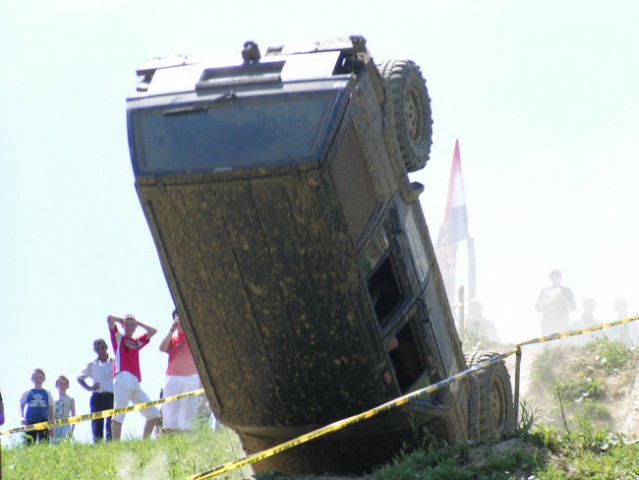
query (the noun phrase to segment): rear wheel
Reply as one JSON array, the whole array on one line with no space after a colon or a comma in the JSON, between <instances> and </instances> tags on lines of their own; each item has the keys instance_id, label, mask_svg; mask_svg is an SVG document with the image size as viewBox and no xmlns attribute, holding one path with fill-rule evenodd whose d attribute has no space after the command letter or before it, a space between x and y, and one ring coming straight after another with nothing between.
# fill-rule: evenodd
<instances>
[{"instance_id":1,"label":"rear wheel","mask_svg":"<svg viewBox=\"0 0 639 480\"><path fill-rule=\"evenodd\" d=\"M432 120L430 100L424 79L418 66L410 60L392 60L378 64L378 69L385 82L386 93L389 98L384 113L386 128L391 129L402 155L406 170L410 172L417 171L425 166L429 157L432 140Z\"/></svg>"},{"instance_id":2,"label":"rear wheel","mask_svg":"<svg viewBox=\"0 0 639 480\"><path fill-rule=\"evenodd\" d=\"M476 374L479 382L480 397L479 426L480 440L486 440L498 439L512 433L514 426L514 407L510 377L504 362L500 361L488 367L478 370ZM500 354L489 352L475 352L466 354L467 367L472 367L485 362Z\"/></svg>"}]
</instances>

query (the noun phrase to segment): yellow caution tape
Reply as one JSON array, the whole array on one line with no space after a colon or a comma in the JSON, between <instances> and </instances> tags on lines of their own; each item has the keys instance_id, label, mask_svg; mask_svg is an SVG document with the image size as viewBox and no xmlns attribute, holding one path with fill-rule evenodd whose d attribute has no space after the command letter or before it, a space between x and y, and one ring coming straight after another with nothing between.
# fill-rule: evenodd
<instances>
[{"instance_id":1,"label":"yellow caution tape","mask_svg":"<svg viewBox=\"0 0 639 480\"><path fill-rule=\"evenodd\" d=\"M630 317L616 321L600 324L590 327L563 332L553 334L546 337L540 337L516 344L516 346L524 346L547 342L579 335L586 333L597 331L613 327L630 323L639 319L639 315Z\"/></svg>"},{"instance_id":2,"label":"yellow caution tape","mask_svg":"<svg viewBox=\"0 0 639 480\"><path fill-rule=\"evenodd\" d=\"M152 406L174 401L193 396L204 394L204 389L199 389L191 391L157 400L116 409L105 410L88 414L60 419L23 426L0 432L0 436L27 431L38 430L44 430L60 426L76 424L85 421L109 417L134 411L138 411Z\"/></svg>"},{"instance_id":3,"label":"yellow caution tape","mask_svg":"<svg viewBox=\"0 0 639 480\"><path fill-rule=\"evenodd\" d=\"M291 448L344 428L353 424L372 417L378 414L404 405L413 400L441 389L462 379L478 370L483 369L508 357L517 351L513 350L494 357L446 379L400 397L364 412L335 422L270 448L243 458L188 477L184 480L197 480L210 478L244 466L252 464L273 456Z\"/></svg>"}]
</instances>

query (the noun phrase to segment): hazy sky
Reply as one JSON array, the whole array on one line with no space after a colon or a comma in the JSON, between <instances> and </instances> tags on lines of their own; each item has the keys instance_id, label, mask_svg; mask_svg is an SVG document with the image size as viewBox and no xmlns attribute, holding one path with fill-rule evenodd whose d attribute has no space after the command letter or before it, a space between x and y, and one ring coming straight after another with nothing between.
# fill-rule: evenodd
<instances>
[{"instance_id":1,"label":"hazy sky","mask_svg":"<svg viewBox=\"0 0 639 480\"><path fill-rule=\"evenodd\" d=\"M157 351L160 339L168 330L173 304L134 188L126 135L125 98L136 90L135 66L152 57L194 52L239 51L244 40L254 39L262 46L363 34L376 61L410 57L421 66L432 98L435 137L430 163L414 177L427 186L421 200L434 239L441 224L455 139L459 138L470 229L476 243L478 296L505 339L516 342L538 334L539 319L533 305L551 267L560 267L579 304L584 297L595 297L600 320L611 320L613 298L626 297L631 314L639 308L636 286L639 258L635 245L639 224L635 206L638 202L639 120L639 5L636 0L586 1L398 1L369 8L365 2L297 2L241 2L118 0L0 0L0 228L0 303L2 310L0 341L0 384L10 427L18 425L18 398L29 387L32 368L44 367L50 391L58 374L69 375L80 414L88 412L88 394L73 380L92 356L92 339L107 335L106 315L132 313L161 331L142 354L143 386L154 399L161 388L167 356ZM125 434L140 434L139 414L133 412L125 422ZM88 425L78 427L78 437L88 438Z\"/></svg>"}]
</instances>

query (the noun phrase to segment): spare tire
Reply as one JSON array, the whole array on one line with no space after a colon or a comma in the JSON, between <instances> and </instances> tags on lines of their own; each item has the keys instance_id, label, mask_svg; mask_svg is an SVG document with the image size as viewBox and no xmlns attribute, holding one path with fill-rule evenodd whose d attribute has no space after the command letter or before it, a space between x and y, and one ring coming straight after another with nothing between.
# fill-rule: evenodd
<instances>
[{"instance_id":1,"label":"spare tire","mask_svg":"<svg viewBox=\"0 0 639 480\"><path fill-rule=\"evenodd\" d=\"M384 81L387 98L384 114L385 128L391 129L402 155L405 167L408 172L414 172L424 167L428 160L432 142L432 117L429 97L425 81L418 66L411 60L391 60L381 63L377 67Z\"/></svg>"},{"instance_id":2,"label":"spare tire","mask_svg":"<svg viewBox=\"0 0 639 480\"><path fill-rule=\"evenodd\" d=\"M503 360L478 370L476 374L479 382L480 397L479 410L479 433L481 441L499 439L512 433L515 421L514 416L514 406L510 376ZM475 352L465 354L467 366L472 367L485 362L500 354L492 352Z\"/></svg>"}]
</instances>

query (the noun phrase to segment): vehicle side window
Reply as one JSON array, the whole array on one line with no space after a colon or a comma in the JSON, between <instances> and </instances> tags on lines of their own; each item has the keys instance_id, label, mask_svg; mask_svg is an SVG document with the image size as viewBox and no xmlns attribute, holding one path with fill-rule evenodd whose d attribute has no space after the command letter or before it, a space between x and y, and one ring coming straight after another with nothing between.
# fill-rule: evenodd
<instances>
[{"instance_id":1,"label":"vehicle side window","mask_svg":"<svg viewBox=\"0 0 639 480\"><path fill-rule=\"evenodd\" d=\"M423 236L419 233L426 230L426 226L417 224L423 222L421 215L415 213L414 209L419 208L416 204L409 208L405 219L404 230L411 252L416 273L420 282L423 283L429 272L428 258L426 252L426 248Z\"/></svg>"},{"instance_id":2,"label":"vehicle side window","mask_svg":"<svg viewBox=\"0 0 639 480\"><path fill-rule=\"evenodd\" d=\"M396 343L397 347L389 352L390 357L401 392L406 391L425 373L424 383L430 384L430 380L427 375L425 362L424 362L419 350L414 333L412 322L408 322L400 329L396 335L397 342Z\"/></svg>"},{"instance_id":3,"label":"vehicle side window","mask_svg":"<svg viewBox=\"0 0 639 480\"><path fill-rule=\"evenodd\" d=\"M395 310L401 303L404 297L392 260L392 253L389 253L373 272L369 278L367 284L369 293L379 324L382 325L389 319Z\"/></svg>"}]
</instances>

